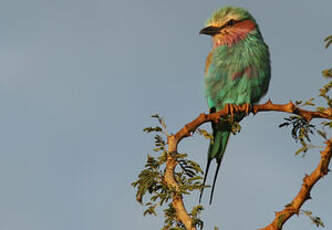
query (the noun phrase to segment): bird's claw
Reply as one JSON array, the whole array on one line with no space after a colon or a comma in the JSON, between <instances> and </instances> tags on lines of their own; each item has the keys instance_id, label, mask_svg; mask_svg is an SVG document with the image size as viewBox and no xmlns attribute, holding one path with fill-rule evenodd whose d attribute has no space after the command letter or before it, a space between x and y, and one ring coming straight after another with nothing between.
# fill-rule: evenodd
<instances>
[{"instance_id":1,"label":"bird's claw","mask_svg":"<svg viewBox=\"0 0 332 230\"><path fill-rule=\"evenodd\" d=\"M241 109L243 109L247 116L248 114L249 116L249 112L250 113L252 109L252 105L248 103L243 104L241 105Z\"/></svg>"},{"instance_id":2,"label":"bird's claw","mask_svg":"<svg viewBox=\"0 0 332 230\"><path fill-rule=\"evenodd\" d=\"M230 114L231 121L234 121L234 112L238 113L239 111L239 107L237 105L231 104L226 104L227 112L229 114Z\"/></svg>"}]
</instances>

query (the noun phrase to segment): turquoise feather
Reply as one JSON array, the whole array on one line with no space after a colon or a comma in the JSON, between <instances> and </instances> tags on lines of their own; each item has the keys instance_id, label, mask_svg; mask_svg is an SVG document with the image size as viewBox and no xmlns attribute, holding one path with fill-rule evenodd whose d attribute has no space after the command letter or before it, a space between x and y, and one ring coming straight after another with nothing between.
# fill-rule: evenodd
<instances>
[{"instance_id":1,"label":"turquoise feather","mask_svg":"<svg viewBox=\"0 0 332 230\"><path fill-rule=\"evenodd\" d=\"M261 34L255 20L245 9L237 7L225 7L216 11L207 22L207 29L201 31L201 33L205 33L213 36L213 40L217 44L208 56L205 71L205 92L209 108L211 112L218 111L224 108L225 104L252 104L256 103L266 94L269 85L271 72L268 46L264 42ZM214 137L209 146L207 163L205 175L203 182L205 184L211 161L216 158L217 166L210 197L210 205L212 201L215 185L221 162L223 158L230 134L231 130L231 126L226 120L222 119L219 123L212 123L213 137ZM239 114L234 117L239 122L244 116L244 114ZM203 194L203 188L200 195L200 202ZM233 22L229 22L232 18Z\"/></svg>"}]
</instances>

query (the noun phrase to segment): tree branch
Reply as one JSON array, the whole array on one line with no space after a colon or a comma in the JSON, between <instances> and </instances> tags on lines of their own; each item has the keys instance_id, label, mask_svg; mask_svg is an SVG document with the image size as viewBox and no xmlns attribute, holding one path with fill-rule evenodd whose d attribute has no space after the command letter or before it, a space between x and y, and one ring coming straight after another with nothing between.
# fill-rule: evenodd
<instances>
[{"instance_id":1,"label":"tree branch","mask_svg":"<svg viewBox=\"0 0 332 230\"><path fill-rule=\"evenodd\" d=\"M284 104L273 104L269 99L265 104L253 105L250 111L254 114L257 114L258 112L275 111L298 115L304 117L307 121L311 121L314 118L322 118L332 120L332 109L327 109L321 112L304 110L296 106L291 102ZM192 135L193 132L201 125L209 121L218 122L222 116L223 117L227 116L230 112L228 106L225 106L225 108L215 113L207 114L202 113L194 120L187 124L180 130L175 134L175 137L177 144L184 138ZM246 108L244 105L240 106L232 105L240 112L246 112Z\"/></svg>"},{"instance_id":2,"label":"tree branch","mask_svg":"<svg viewBox=\"0 0 332 230\"><path fill-rule=\"evenodd\" d=\"M185 226L187 230L196 230L196 226L193 226L193 221L191 217L189 215L184 206L182 196L177 194L173 197L173 199L172 204L177 214L178 220ZM168 154L168 158L167 158L165 174L164 178L166 183L169 188L174 189L178 192L179 186L176 181L174 175L174 171L177 164L177 161L170 155L172 154ZM170 136L168 136L168 152L171 153L177 152L177 142L174 135Z\"/></svg>"},{"instance_id":3,"label":"tree branch","mask_svg":"<svg viewBox=\"0 0 332 230\"><path fill-rule=\"evenodd\" d=\"M303 179L303 183L300 190L296 196L289 205L288 205L281 211L276 213L275 219L267 226L259 230L280 230L284 224L289 218L295 214L299 214L300 209L306 200L311 199L310 192L313 187L317 181L329 172L328 166L332 155L332 137L326 143L326 147L321 153L321 158L319 163L315 170L309 175L306 175Z\"/></svg>"},{"instance_id":4,"label":"tree branch","mask_svg":"<svg viewBox=\"0 0 332 230\"><path fill-rule=\"evenodd\" d=\"M331 157L332 139L330 139L327 143L325 150L321 152L322 157L318 166L310 176L306 176L303 180L304 182L300 191L294 199L289 207L286 207L283 211L276 213L276 219L269 225L261 230L279 230L287 220L289 218L293 215L298 213L300 208L305 201L310 198L309 192L313 186L322 176L327 174L328 170L328 165ZM287 104L273 104L270 100L265 103L266 104L253 105L248 112L248 109L245 105L239 106L233 105L237 112L247 112L255 114L259 112L275 111L298 115L304 117L308 122L314 118L323 118L332 120L332 109L327 109L321 112L304 110L296 106L291 102ZM230 114L229 106L225 106L225 108L215 113L207 114L202 113L194 120L188 123L174 135L167 135L168 145L168 152L171 153L176 153L178 144L183 138L191 136L194 131L201 125L208 122L218 122L222 116L224 117ZM188 230L196 230L196 228L193 224L193 220L188 213L183 203L182 196L175 194L172 203L176 211L178 219L186 228ZM169 154L166 164L166 168L164 178L166 185L171 189L179 190L179 186L174 177L174 171L177 164L177 161Z\"/></svg>"}]
</instances>

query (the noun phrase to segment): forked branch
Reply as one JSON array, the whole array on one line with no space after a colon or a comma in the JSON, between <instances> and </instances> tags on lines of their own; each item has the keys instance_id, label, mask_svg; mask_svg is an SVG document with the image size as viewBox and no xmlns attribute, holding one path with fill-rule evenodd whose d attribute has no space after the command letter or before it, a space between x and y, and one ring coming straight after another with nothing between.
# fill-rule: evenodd
<instances>
[{"instance_id":1,"label":"forked branch","mask_svg":"<svg viewBox=\"0 0 332 230\"><path fill-rule=\"evenodd\" d=\"M276 217L273 222L261 230L277 230L281 229L284 223L293 215L299 213L300 208L305 201L310 198L310 191L316 182L328 172L328 166L331 158L332 138L327 143L325 150L321 152L321 159L319 164L315 170L310 175L305 177L300 191L291 203L290 205L280 212L276 212ZM310 121L315 118L320 118L332 120L332 109L327 109L321 112L305 110L296 106L291 102L284 104L273 104L270 100L264 104L257 105L253 105L249 111L247 106L239 106L233 105L238 112L251 112L255 114L260 112L273 111L289 113L301 116L308 121ZM222 116L224 117L230 114L229 106L227 106L223 109L215 113L207 114L202 113L194 120L188 123L180 130L176 134L168 136L168 152L171 153L176 153L178 144L183 138L191 136L199 126L205 123L213 121L214 122L218 122ZM172 203L177 215L179 221L185 226L187 230L196 230L192 219L186 210L181 195L174 195ZM164 176L166 185L171 189L179 190L179 186L174 177L174 171L177 164L177 161L169 154L166 164L166 170Z\"/></svg>"}]
</instances>

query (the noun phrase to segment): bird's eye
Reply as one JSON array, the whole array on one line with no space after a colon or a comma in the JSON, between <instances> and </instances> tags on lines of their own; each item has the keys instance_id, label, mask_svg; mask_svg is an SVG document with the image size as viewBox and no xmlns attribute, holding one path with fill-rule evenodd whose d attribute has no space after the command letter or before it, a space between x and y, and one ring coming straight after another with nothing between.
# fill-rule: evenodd
<instances>
[{"instance_id":1,"label":"bird's eye","mask_svg":"<svg viewBox=\"0 0 332 230\"><path fill-rule=\"evenodd\" d=\"M231 26L235 24L236 23L235 20L232 19L227 22L227 26Z\"/></svg>"}]
</instances>

